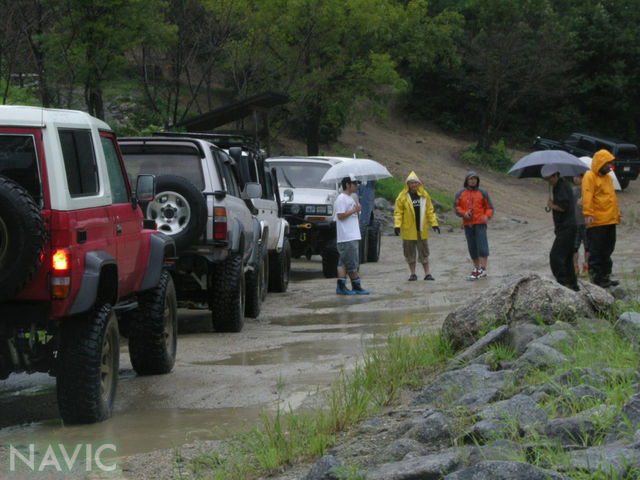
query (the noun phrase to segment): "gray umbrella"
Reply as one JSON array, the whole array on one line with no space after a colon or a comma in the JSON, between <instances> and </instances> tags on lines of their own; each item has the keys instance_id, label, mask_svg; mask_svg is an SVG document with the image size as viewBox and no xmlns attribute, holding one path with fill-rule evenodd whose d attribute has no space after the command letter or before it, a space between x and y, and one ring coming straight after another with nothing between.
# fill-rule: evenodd
<instances>
[{"instance_id":1,"label":"gray umbrella","mask_svg":"<svg viewBox=\"0 0 640 480\"><path fill-rule=\"evenodd\" d=\"M540 169L546 164L553 164L558 167L559 172L561 176L565 177L577 175L584 173L589 169L579 158L563 150L543 150L536 151L523 157L515 163L508 173L519 178L537 177L541 177Z\"/></svg>"}]
</instances>

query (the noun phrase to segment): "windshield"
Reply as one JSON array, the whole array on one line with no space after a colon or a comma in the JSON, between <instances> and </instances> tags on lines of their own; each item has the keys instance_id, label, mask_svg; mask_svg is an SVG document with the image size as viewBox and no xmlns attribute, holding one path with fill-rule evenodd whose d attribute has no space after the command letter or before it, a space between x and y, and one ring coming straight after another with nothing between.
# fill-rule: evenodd
<instances>
[{"instance_id":1,"label":"windshield","mask_svg":"<svg viewBox=\"0 0 640 480\"><path fill-rule=\"evenodd\" d=\"M284 188L288 187L295 188L309 188L328 189L327 185L320 183L323 176L332 165L326 164L317 164L289 162L288 163L278 162L270 165L277 170L278 186Z\"/></svg>"}]
</instances>

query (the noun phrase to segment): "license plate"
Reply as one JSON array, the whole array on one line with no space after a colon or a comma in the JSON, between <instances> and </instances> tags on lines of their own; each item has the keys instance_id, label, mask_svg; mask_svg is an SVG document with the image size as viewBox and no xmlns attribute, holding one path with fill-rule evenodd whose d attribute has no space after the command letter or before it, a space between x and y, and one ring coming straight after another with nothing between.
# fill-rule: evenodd
<instances>
[{"instance_id":1,"label":"license plate","mask_svg":"<svg viewBox=\"0 0 640 480\"><path fill-rule=\"evenodd\" d=\"M632 168L628 166L624 166L626 167L623 167L623 171L625 172L629 172L631 169Z\"/></svg>"}]
</instances>

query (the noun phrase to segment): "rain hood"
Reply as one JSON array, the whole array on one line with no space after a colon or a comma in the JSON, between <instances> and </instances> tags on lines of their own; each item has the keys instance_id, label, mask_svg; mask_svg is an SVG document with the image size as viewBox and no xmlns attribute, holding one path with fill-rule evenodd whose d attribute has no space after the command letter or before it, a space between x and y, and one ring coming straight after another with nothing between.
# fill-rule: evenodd
<instances>
[{"instance_id":1,"label":"rain hood","mask_svg":"<svg viewBox=\"0 0 640 480\"><path fill-rule=\"evenodd\" d=\"M615 157L608 151L604 149L601 149L594 154L591 165L591 171L597 175L602 167L609 162L614 161Z\"/></svg>"}]
</instances>

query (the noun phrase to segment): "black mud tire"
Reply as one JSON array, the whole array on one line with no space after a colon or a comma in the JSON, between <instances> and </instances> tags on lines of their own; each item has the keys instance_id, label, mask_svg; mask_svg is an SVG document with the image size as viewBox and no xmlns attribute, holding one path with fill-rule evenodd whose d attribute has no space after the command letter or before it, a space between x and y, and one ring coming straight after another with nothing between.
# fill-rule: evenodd
<instances>
[{"instance_id":1,"label":"black mud tire","mask_svg":"<svg viewBox=\"0 0 640 480\"><path fill-rule=\"evenodd\" d=\"M231 252L225 261L215 266L210 279L209 305L212 312L212 324L214 329L219 332L240 332L244 324L245 298L245 289L244 268L241 253L235 253Z\"/></svg>"},{"instance_id":2,"label":"black mud tire","mask_svg":"<svg viewBox=\"0 0 640 480\"><path fill-rule=\"evenodd\" d=\"M284 238L283 246L280 252L270 252L269 275L269 291L276 292L286 292L288 287L291 265L291 248L288 238Z\"/></svg>"},{"instance_id":3,"label":"black mud tire","mask_svg":"<svg viewBox=\"0 0 640 480\"><path fill-rule=\"evenodd\" d=\"M110 304L105 304L88 313L61 320L60 345L55 368L58 406L62 418L65 424L84 424L100 422L111 416L117 388L119 364L119 339L117 319Z\"/></svg>"},{"instance_id":4,"label":"black mud tire","mask_svg":"<svg viewBox=\"0 0 640 480\"><path fill-rule=\"evenodd\" d=\"M381 232L380 223L376 221L370 226L368 230L368 234L366 238L366 242L368 243L368 248L367 261L372 262L377 262L379 259L381 247Z\"/></svg>"},{"instance_id":5,"label":"black mud tire","mask_svg":"<svg viewBox=\"0 0 640 480\"><path fill-rule=\"evenodd\" d=\"M619 180L620 186L622 190L626 189L629 185L630 181L630 178L619 178Z\"/></svg>"},{"instance_id":6,"label":"black mud tire","mask_svg":"<svg viewBox=\"0 0 640 480\"><path fill-rule=\"evenodd\" d=\"M359 242L359 258L358 260L360 265L366 263L368 259L368 248L369 246L368 241L368 237L369 227L365 225L366 226L360 228L361 234L361 239Z\"/></svg>"},{"instance_id":7,"label":"black mud tire","mask_svg":"<svg viewBox=\"0 0 640 480\"><path fill-rule=\"evenodd\" d=\"M128 343L131 362L134 369L139 375L152 375L169 373L174 366L177 348L177 303L175 287L171 276L168 271L164 270L157 285L154 289L141 293L138 297L139 307L129 314Z\"/></svg>"},{"instance_id":8,"label":"black mud tire","mask_svg":"<svg viewBox=\"0 0 640 480\"><path fill-rule=\"evenodd\" d=\"M161 175L156 178L156 195L153 202L145 203L142 207L145 217L155 220L160 231L174 239L177 249L181 250L192 244L203 234L207 220L207 209L205 197L194 184L184 177L173 175Z\"/></svg>"},{"instance_id":9,"label":"black mud tire","mask_svg":"<svg viewBox=\"0 0 640 480\"><path fill-rule=\"evenodd\" d=\"M333 245L324 249L322 253L322 268L323 274L325 278L336 278L337 276L338 255L337 248Z\"/></svg>"},{"instance_id":10,"label":"black mud tire","mask_svg":"<svg viewBox=\"0 0 640 480\"><path fill-rule=\"evenodd\" d=\"M12 298L30 282L40 265L45 241L45 232L40 209L26 189L6 177L0 176L0 302Z\"/></svg>"},{"instance_id":11,"label":"black mud tire","mask_svg":"<svg viewBox=\"0 0 640 480\"><path fill-rule=\"evenodd\" d=\"M266 263L265 246L261 241L258 245L257 259L257 264L253 270L247 272L245 277L246 287L245 312L245 316L251 318L258 318L261 308L261 304L265 297L266 286L265 279L265 274L267 267Z\"/></svg>"}]
</instances>

